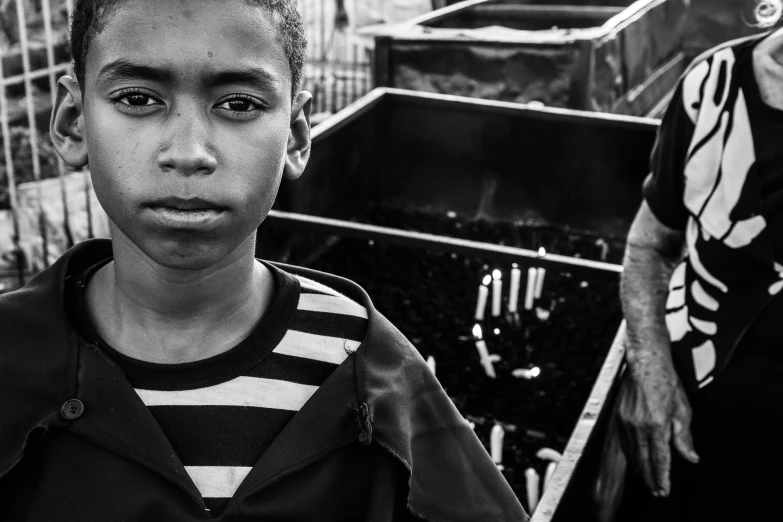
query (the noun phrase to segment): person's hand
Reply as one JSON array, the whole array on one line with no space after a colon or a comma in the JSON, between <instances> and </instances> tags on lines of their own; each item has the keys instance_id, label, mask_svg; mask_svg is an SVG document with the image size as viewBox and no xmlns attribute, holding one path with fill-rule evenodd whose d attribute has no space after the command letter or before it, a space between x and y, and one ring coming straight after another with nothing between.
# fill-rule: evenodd
<instances>
[{"instance_id":1,"label":"person's hand","mask_svg":"<svg viewBox=\"0 0 783 522\"><path fill-rule=\"evenodd\" d=\"M692 410L684 389L669 357L661 356L664 351L658 351L629 365L623 378L618 411L626 439L626 450L628 459L635 467L654 496L664 497L670 494L671 445L685 458L692 463L698 463L699 458L695 451L690 429Z\"/></svg>"}]
</instances>

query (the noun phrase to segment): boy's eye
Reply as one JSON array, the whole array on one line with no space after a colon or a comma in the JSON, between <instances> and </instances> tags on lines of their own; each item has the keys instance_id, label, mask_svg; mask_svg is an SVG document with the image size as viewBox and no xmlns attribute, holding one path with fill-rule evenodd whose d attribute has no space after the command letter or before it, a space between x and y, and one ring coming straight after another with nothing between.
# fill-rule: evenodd
<instances>
[{"instance_id":1,"label":"boy's eye","mask_svg":"<svg viewBox=\"0 0 783 522\"><path fill-rule=\"evenodd\" d=\"M155 106L160 104L159 100L150 95L140 91L121 91L111 98L111 102L120 110L127 113L134 113L140 111L146 111L147 107Z\"/></svg>"},{"instance_id":2,"label":"boy's eye","mask_svg":"<svg viewBox=\"0 0 783 522\"><path fill-rule=\"evenodd\" d=\"M140 93L130 94L123 97L122 99L127 99L127 104L134 106L141 106L154 104L153 100L150 96Z\"/></svg>"},{"instance_id":3,"label":"boy's eye","mask_svg":"<svg viewBox=\"0 0 783 522\"><path fill-rule=\"evenodd\" d=\"M234 112L250 112L259 109L259 104L251 99L244 97L235 97L224 101L217 106Z\"/></svg>"}]
</instances>

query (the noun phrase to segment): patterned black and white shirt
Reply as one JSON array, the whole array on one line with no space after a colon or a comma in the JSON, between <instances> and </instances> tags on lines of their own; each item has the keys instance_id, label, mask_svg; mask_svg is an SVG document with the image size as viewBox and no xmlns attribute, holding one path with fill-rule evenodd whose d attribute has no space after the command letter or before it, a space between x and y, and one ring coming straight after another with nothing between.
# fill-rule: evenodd
<instances>
[{"instance_id":1,"label":"patterned black and white shirt","mask_svg":"<svg viewBox=\"0 0 783 522\"><path fill-rule=\"evenodd\" d=\"M643 194L653 213L663 224L686 233L687 257L675 270L669 286L666 321L678 370L691 390L702 388L712 382L722 371L735 349L752 350L762 346L779 346L781 350L772 350L783 358L783 341L779 319L783 310L783 194L783 112L764 104L754 73L753 49L770 32L724 44L709 51L693 62L681 79L671 103L663 119L651 158L651 173L645 181Z\"/></svg>"},{"instance_id":2,"label":"patterned black and white shirt","mask_svg":"<svg viewBox=\"0 0 783 522\"><path fill-rule=\"evenodd\" d=\"M359 348L367 327L367 310L356 302L317 282L291 274L265 263L275 276L276 295L267 312L248 337L227 352L201 361L179 364L155 364L127 357L106 344L91 325L84 302L83 283L111 258L89 268L74 278L67 295L73 306L66 306L81 336L97 345L118 365L158 423L213 515L219 515L256 462L283 428L350 353Z\"/></svg>"}]
</instances>

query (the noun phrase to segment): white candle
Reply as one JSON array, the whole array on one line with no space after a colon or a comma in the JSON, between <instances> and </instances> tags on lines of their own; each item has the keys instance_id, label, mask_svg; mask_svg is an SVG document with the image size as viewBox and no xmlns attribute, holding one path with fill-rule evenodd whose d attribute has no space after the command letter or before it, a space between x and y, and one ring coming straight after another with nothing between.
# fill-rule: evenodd
<instances>
[{"instance_id":1,"label":"white candle","mask_svg":"<svg viewBox=\"0 0 783 522\"><path fill-rule=\"evenodd\" d=\"M485 312L489 289L488 291L488 286L491 280L491 276L487 275L484 278L479 288L477 305L475 313L475 319L479 321L483 320Z\"/></svg>"},{"instance_id":2,"label":"white candle","mask_svg":"<svg viewBox=\"0 0 783 522\"><path fill-rule=\"evenodd\" d=\"M539 320L544 321L548 320L551 314L550 310L541 308L540 307L536 307L536 314Z\"/></svg>"},{"instance_id":3,"label":"white candle","mask_svg":"<svg viewBox=\"0 0 783 522\"><path fill-rule=\"evenodd\" d=\"M492 272L493 285L492 308L492 316L496 317L500 316L501 310L502 283L501 278L501 271L496 269Z\"/></svg>"},{"instance_id":4,"label":"white candle","mask_svg":"<svg viewBox=\"0 0 783 522\"><path fill-rule=\"evenodd\" d=\"M427 364L430 369L434 375L436 372L436 363L434 357L430 355L427 360Z\"/></svg>"},{"instance_id":5,"label":"white candle","mask_svg":"<svg viewBox=\"0 0 783 522\"><path fill-rule=\"evenodd\" d=\"M537 457L545 461L559 462L562 458L562 454L559 452L553 449L545 447L538 450L536 454Z\"/></svg>"},{"instance_id":6,"label":"white candle","mask_svg":"<svg viewBox=\"0 0 783 522\"><path fill-rule=\"evenodd\" d=\"M487 376L494 379L496 376L492 362L490 358L486 344L481 337L481 327L477 323L473 328L474 336L476 340L476 347L479 353L480 361L486 372Z\"/></svg>"},{"instance_id":7,"label":"white candle","mask_svg":"<svg viewBox=\"0 0 783 522\"><path fill-rule=\"evenodd\" d=\"M601 249L601 260L605 262L608 255L609 246L605 240L601 238L600 237L597 241L596 239L595 245L600 247Z\"/></svg>"},{"instance_id":8,"label":"white candle","mask_svg":"<svg viewBox=\"0 0 783 522\"><path fill-rule=\"evenodd\" d=\"M503 444L505 432L502 426L495 424L492 429L490 435L490 446L492 458L497 465L501 465L503 456Z\"/></svg>"},{"instance_id":9,"label":"white candle","mask_svg":"<svg viewBox=\"0 0 783 522\"><path fill-rule=\"evenodd\" d=\"M533 306L534 295L537 275L537 271L535 267L530 267L528 270L528 274L526 290L525 305L525 310L532 310Z\"/></svg>"},{"instance_id":10,"label":"white candle","mask_svg":"<svg viewBox=\"0 0 783 522\"><path fill-rule=\"evenodd\" d=\"M532 468L525 469L526 487L529 512L532 514L535 510L539 499L540 479L538 473Z\"/></svg>"},{"instance_id":11,"label":"white candle","mask_svg":"<svg viewBox=\"0 0 783 522\"><path fill-rule=\"evenodd\" d=\"M518 298L521 276L521 271L517 264L513 264L512 267L511 272L510 291L508 308L509 312L517 312L518 308Z\"/></svg>"},{"instance_id":12,"label":"white candle","mask_svg":"<svg viewBox=\"0 0 783 522\"><path fill-rule=\"evenodd\" d=\"M534 378L540 375L540 370L537 366L532 368L526 368L514 369L512 372L512 376L516 378L521 378L529 380Z\"/></svg>"},{"instance_id":13,"label":"white candle","mask_svg":"<svg viewBox=\"0 0 783 522\"><path fill-rule=\"evenodd\" d=\"M535 289L535 298L537 299L541 298L544 281L544 279L547 271L543 268L538 268L537 273Z\"/></svg>"},{"instance_id":14,"label":"white candle","mask_svg":"<svg viewBox=\"0 0 783 522\"><path fill-rule=\"evenodd\" d=\"M555 471L558 464L555 462L550 462L546 469L544 483L544 491L546 490L551 479Z\"/></svg>"}]
</instances>

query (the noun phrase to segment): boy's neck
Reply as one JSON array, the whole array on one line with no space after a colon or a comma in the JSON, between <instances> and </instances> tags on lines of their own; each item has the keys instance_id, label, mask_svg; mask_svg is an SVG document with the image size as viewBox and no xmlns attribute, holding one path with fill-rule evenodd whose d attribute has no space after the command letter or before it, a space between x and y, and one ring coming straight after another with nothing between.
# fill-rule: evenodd
<instances>
[{"instance_id":1,"label":"boy's neck","mask_svg":"<svg viewBox=\"0 0 783 522\"><path fill-rule=\"evenodd\" d=\"M242 245L237 249L251 250L232 253L233 261L208 274L197 271L174 271L156 264L138 250L115 239L113 243L114 261L101 268L93 277L87 287L87 306L91 321L102 338L113 348L130 357L146 361L166 364L196 361L223 353L247 337L270 306L274 293L274 277L268 269L254 258L254 244Z\"/></svg>"}]
</instances>

